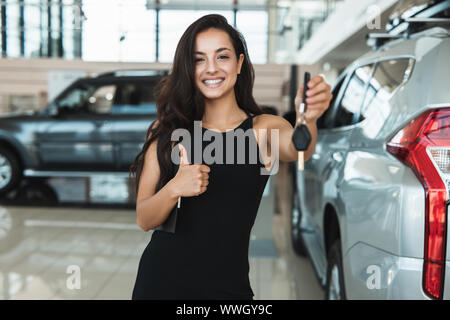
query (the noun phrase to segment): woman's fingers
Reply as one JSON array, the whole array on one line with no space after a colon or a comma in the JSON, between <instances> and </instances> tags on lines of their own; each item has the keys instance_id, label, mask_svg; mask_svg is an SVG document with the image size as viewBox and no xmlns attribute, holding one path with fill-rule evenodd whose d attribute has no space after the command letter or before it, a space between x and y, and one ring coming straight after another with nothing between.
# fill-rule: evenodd
<instances>
[{"instance_id":1,"label":"woman's fingers","mask_svg":"<svg viewBox=\"0 0 450 320\"><path fill-rule=\"evenodd\" d=\"M325 82L323 77L319 75L315 75L317 76L312 77L308 83L307 84L308 89L312 89L313 88L318 84L322 82Z\"/></svg>"},{"instance_id":2,"label":"woman's fingers","mask_svg":"<svg viewBox=\"0 0 450 320\"><path fill-rule=\"evenodd\" d=\"M306 93L307 97L313 96L322 92L329 92L331 88L326 82L323 81L319 83L312 88L308 90L307 91Z\"/></svg>"},{"instance_id":3,"label":"woman's fingers","mask_svg":"<svg viewBox=\"0 0 450 320\"><path fill-rule=\"evenodd\" d=\"M307 89L306 94L307 98L312 97L322 92L325 92L330 91L331 87L325 82L323 77L319 75L315 75L307 84ZM301 100L303 96L303 92L304 84L301 84L297 92L297 97ZM305 101L308 102L308 100Z\"/></svg>"},{"instance_id":4,"label":"woman's fingers","mask_svg":"<svg viewBox=\"0 0 450 320\"><path fill-rule=\"evenodd\" d=\"M316 104L322 102L328 101L329 99L329 94L326 92L322 92L306 99L306 103L309 104Z\"/></svg>"},{"instance_id":5,"label":"woman's fingers","mask_svg":"<svg viewBox=\"0 0 450 320\"><path fill-rule=\"evenodd\" d=\"M202 186L199 193L198 192L197 196L203 193L207 190L207 188Z\"/></svg>"}]
</instances>

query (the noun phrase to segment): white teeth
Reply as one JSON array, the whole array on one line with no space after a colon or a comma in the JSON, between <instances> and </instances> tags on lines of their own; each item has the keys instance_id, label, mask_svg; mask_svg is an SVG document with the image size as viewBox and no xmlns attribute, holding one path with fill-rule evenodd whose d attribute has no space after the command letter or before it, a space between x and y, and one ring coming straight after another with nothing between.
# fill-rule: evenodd
<instances>
[{"instance_id":1,"label":"white teeth","mask_svg":"<svg viewBox=\"0 0 450 320\"><path fill-rule=\"evenodd\" d=\"M215 80L205 80L204 83L209 84L214 84L219 83L223 81L223 79L219 79Z\"/></svg>"}]
</instances>

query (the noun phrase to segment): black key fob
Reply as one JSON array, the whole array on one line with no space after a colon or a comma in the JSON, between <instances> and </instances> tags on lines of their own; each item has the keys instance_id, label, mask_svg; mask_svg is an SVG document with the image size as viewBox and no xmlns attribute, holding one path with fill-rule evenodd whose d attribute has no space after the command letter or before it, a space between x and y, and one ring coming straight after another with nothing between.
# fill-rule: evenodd
<instances>
[{"instance_id":1,"label":"black key fob","mask_svg":"<svg viewBox=\"0 0 450 320\"><path fill-rule=\"evenodd\" d=\"M300 106L300 111L301 113L299 122L295 128L292 138L293 143L297 151L305 151L309 147L311 140L311 136L309 131L307 127L303 122L303 116L306 111L306 98L307 84L310 80L310 72L305 72L304 78L304 82L302 102Z\"/></svg>"},{"instance_id":2,"label":"black key fob","mask_svg":"<svg viewBox=\"0 0 450 320\"><path fill-rule=\"evenodd\" d=\"M296 127L292 136L292 140L295 147L297 151L303 151L307 150L311 141L311 136L309 131L306 125L302 124L297 126Z\"/></svg>"}]
</instances>

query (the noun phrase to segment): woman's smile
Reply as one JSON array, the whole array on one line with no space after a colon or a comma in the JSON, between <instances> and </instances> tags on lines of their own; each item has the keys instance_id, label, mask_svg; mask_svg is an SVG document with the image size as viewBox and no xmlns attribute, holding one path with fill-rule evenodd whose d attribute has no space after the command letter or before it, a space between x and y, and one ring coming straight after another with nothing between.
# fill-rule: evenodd
<instances>
[{"instance_id":1,"label":"woman's smile","mask_svg":"<svg viewBox=\"0 0 450 320\"><path fill-rule=\"evenodd\" d=\"M202 81L204 85L208 88L215 88L220 87L223 83L225 79L223 78L219 79L211 80L204 80Z\"/></svg>"}]
</instances>

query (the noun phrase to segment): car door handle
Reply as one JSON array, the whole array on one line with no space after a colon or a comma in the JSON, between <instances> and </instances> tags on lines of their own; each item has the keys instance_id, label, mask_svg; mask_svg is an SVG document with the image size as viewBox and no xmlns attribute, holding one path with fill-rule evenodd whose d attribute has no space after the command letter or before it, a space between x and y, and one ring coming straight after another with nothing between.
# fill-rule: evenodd
<instances>
[{"instance_id":1,"label":"car door handle","mask_svg":"<svg viewBox=\"0 0 450 320\"><path fill-rule=\"evenodd\" d=\"M343 157L343 152L339 151L337 151L332 154L332 158L337 162L339 163L343 161L344 155Z\"/></svg>"}]
</instances>

